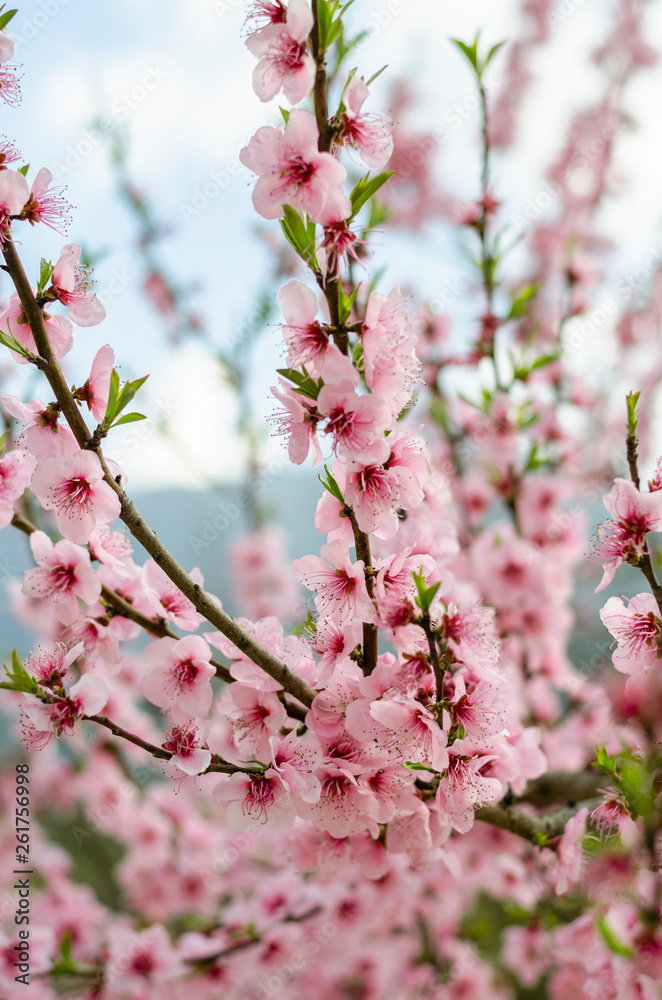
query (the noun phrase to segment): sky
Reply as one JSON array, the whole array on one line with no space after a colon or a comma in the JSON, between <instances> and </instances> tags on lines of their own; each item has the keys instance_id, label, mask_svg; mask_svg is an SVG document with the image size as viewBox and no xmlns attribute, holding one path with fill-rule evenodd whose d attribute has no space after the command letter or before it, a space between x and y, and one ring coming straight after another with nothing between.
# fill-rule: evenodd
<instances>
[{"instance_id":1,"label":"sky","mask_svg":"<svg viewBox=\"0 0 662 1000\"><path fill-rule=\"evenodd\" d=\"M205 349L191 341L173 351L164 342L163 329L142 295L132 246L134 223L117 197L109 157L113 136L125 128L130 136L130 168L134 180L156 206L170 233L162 252L177 280L197 287L196 300L216 344L227 344L250 313L270 266L263 243L256 239L250 175L238 162L238 152L259 126L277 122L277 102L264 106L253 94L250 81L254 61L243 45L244 0L31 0L22 4L9 32L17 39L16 58L22 63L24 103L18 110L2 108L2 131L15 142L34 171L48 165L75 207L67 239L42 227L22 234L21 254L34 275L40 256L55 260L64 242L76 240L101 258L95 273L108 315L103 325L79 332L66 375L84 380L96 350L105 343L113 345L123 378L151 373L138 406L150 419L114 432L105 450L123 463L135 491L182 486L194 489L241 478L244 454L234 429L237 404ZM420 94L411 124L426 130L448 121L447 113L474 94L470 74L448 36L470 39L479 27L487 44L517 36L518 4L505 0L355 0L351 22L371 31L357 61L365 77L388 64L372 91L371 109L387 111L392 80L405 76ZM545 165L562 142L569 114L599 96L599 74L585 59L604 31L607 0L560 0L551 45L535 60L535 81L521 120L517 153L496 163L494 179L506 213L517 213L542 189ZM612 280L639 266L662 242L658 228L661 217L659 103L662 69L644 73L628 93L629 109L640 126L622 141L615 175L624 179L601 224L622 243ZM375 253L375 267L385 263L384 290L397 282L431 300L467 269L456 244L439 225L416 237L384 236ZM468 113L460 128L450 130L438 157L444 185L461 199L476 197L478 115ZM274 408L268 389L282 360L278 328L272 326L253 357L251 392L258 424L265 429L267 456L282 456L282 442L268 439L267 418ZM662 45L662 4L650 3L647 33L649 43ZM3 384L2 390L41 395L24 370ZM460 318L472 310L471 297L454 305ZM494 62L495 87L502 81L503 64ZM167 418L169 436L157 431Z\"/></svg>"}]
</instances>

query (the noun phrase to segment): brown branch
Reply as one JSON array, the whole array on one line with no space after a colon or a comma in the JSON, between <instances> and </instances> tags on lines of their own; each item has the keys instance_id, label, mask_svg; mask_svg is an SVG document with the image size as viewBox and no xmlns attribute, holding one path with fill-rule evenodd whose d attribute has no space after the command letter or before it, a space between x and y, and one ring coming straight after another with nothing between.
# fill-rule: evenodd
<instances>
[{"instance_id":1,"label":"brown branch","mask_svg":"<svg viewBox=\"0 0 662 1000\"><path fill-rule=\"evenodd\" d=\"M263 647L216 604L184 570L141 516L136 507L110 472L99 446L91 448L99 457L104 473L105 480L118 496L121 504L120 517L131 533L202 616L236 645L238 649L278 682L289 694L310 708L316 693L274 655ZM49 341L42 311L37 303L10 235L2 246L7 269L16 289L40 355L47 362L43 369L59 405L81 448L91 447L91 435L68 387Z\"/></svg>"},{"instance_id":2,"label":"brown branch","mask_svg":"<svg viewBox=\"0 0 662 1000\"><path fill-rule=\"evenodd\" d=\"M353 530L357 560L363 560L366 589L371 600L375 605L374 570L372 560L369 535L360 530L353 509L347 504L343 511L350 521ZM370 675L376 666L378 655L378 625L364 622L362 626L363 634L363 648L362 667L364 675Z\"/></svg>"},{"instance_id":3,"label":"brown branch","mask_svg":"<svg viewBox=\"0 0 662 1000\"><path fill-rule=\"evenodd\" d=\"M574 773L570 772L549 772L541 777L528 782L523 794L516 797L516 802L527 802L539 807L560 803L564 803L569 806L579 801L593 797L608 780L605 775L595 769L592 769Z\"/></svg>"},{"instance_id":4,"label":"brown branch","mask_svg":"<svg viewBox=\"0 0 662 1000\"><path fill-rule=\"evenodd\" d=\"M540 839L545 837L552 840L562 835L567 823L581 808L586 807L591 811L601 804L603 797L595 797L569 806L565 806L542 815L533 816L513 805L498 804L479 808L475 814L476 819L503 830L508 831L540 847Z\"/></svg>"},{"instance_id":5,"label":"brown branch","mask_svg":"<svg viewBox=\"0 0 662 1000\"><path fill-rule=\"evenodd\" d=\"M154 757L163 760L170 760L173 754L133 734L114 723L105 716L101 715L83 716L83 720L93 722L108 729L114 736L123 739L144 750ZM262 775L262 770L246 768L223 761L219 756L213 754L212 761L203 773L219 772L230 774L239 773Z\"/></svg>"}]
</instances>

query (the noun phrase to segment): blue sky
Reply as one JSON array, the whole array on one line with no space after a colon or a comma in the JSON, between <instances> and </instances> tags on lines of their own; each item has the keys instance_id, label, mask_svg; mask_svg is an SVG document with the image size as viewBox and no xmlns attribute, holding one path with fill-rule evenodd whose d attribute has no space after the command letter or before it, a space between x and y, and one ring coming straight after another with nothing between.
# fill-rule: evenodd
<instances>
[{"instance_id":1,"label":"blue sky","mask_svg":"<svg viewBox=\"0 0 662 1000\"><path fill-rule=\"evenodd\" d=\"M235 402L202 348L190 344L173 352L164 343L162 330L140 293L131 246L134 224L116 198L108 154L113 131L125 126L131 134L131 171L173 232L163 249L170 266L181 279L199 285L198 299L217 343L223 343L250 310L268 266L263 247L255 238L250 175L236 164L239 150L261 124L274 123L278 105L262 105L252 93L250 78L254 62L242 43L245 0L67 0L32 0L22 5L11 27L23 67L24 102L20 110L2 109L2 131L17 144L35 171L44 164L68 187L67 196L76 208L67 241L44 228L24 233L23 255L33 270L41 256L55 259L63 243L76 239L92 251L107 251L95 274L108 302L106 323L77 333L77 347L68 367L70 378L83 377L98 346L111 342L126 377L152 372L141 404L150 417L169 414L175 445L149 430L153 424L117 432L106 450L120 455L137 490L171 485L204 486L206 479L237 480L242 470L242 450L231 429ZM469 74L447 36L470 37L480 26L488 43L515 36L518 4L503 0L355 0L353 22L372 31L360 55L360 71L368 76L387 62L389 67L374 87L372 109L387 110L390 82L405 74L421 93L413 124L431 129L473 92ZM561 141L568 113L599 95L599 75L582 58L602 34L606 4L563 1L568 16L555 28L553 42L533 66L537 81L522 118L519 152L497 167L495 181L512 211L524 203L524 193L540 191L545 161ZM636 267L659 242L659 100L662 71L644 74L628 96L641 129L622 144L620 170L637 169L637 183L626 188L603 219L604 228L628 239L616 268ZM431 299L466 267L453 240L439 227L417 238L383 237L374 264L387 263L386 291L397 281ZM470 117L444 144L439 168L448 187L467 200L477 191L477 116ZM256 354L252 393L259 422L273 409L268 390L281 357L278 332L273 328ZM662 42L662 11L650 4L649 43ZM92 131L92 121L99 116L106 121L106 135ZM10 391L27 391L25 382L14 379ZM206 198L216 176L218 193ZM459 302L460 317L472 307ZM278 440L266 449L279 454Z\"/></svg>"}]
</instances>

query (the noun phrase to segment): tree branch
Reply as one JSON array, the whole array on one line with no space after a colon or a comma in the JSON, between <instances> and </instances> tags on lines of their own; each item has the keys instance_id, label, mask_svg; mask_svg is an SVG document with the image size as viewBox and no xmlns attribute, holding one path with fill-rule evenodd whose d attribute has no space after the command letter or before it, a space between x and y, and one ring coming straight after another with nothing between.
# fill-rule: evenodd
<instances>
[{"instance_id":1,"label":"tree branch","mask_svg":"<svg viewBox=\"0 0 662 1000\"><path fill-rule=\"evenodd\" d=\"M104 473L105 480L118 496L121 504L120 517L129 529L131 533L202 616L236 645L238 649L278 682L289 694L310 708L316 693L274 655L263 647L216 604L184 570L145 521L120 484L116 482L107 465L99 446L91 447L91 435L68 387L49 341L42 311L37 303L11 237L7 236L3 245L3 252L7 269L16 289L40 355L47 363L43 369L59 405L81 448L88 448L98 454Z\"/></svg>"},{"instance_id":2,"label":"tree branch","mask_svg":"<svg viewBox=\"0 0 662 1000\"><path fill-rule=\"evenodd\" d=\"M602 797L595 797L569 806L565 806L540 816L533 816L513 805L498 804L479 808L475 814L476 819L503 830L508 831L540 847L540 838L545 837L552 841L563 834L566 824L581 808L586 807L592 812L603 801Z\"/></svg>"}]
</instances>

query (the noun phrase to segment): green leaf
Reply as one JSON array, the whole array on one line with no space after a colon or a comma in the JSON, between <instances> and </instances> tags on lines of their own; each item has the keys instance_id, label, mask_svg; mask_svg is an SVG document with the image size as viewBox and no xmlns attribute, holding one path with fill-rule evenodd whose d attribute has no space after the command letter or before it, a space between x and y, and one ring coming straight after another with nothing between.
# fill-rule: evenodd
<instances>
[{"instance_id":1,"label":"green leaf","mask_svg":"<svg viewBox=\"0 0 662 1000\"><path fill-rule=\"evenodd\" d=\"M304 374L303 374L294 369L285 368L287 369L278 369L277 373L295 384L297 388L295 391L304 396L313 400L317 400L320 391L323 385L323 381L321 379L317 381L311 378L304 367Z\"/></svg>"},{"instance_id":2,"label":"green leaf","mask_svg":"<svg viewBox=\"0 0 662 1000\"><path fill-rule=\"evenodd\" d=\"M478 32L472 45L470 46L458 39L452 37L449 39L464 55L478 76L479 72L477 50L479 37L480 33Z\"/></svg>"},{"instance_id":3,"label":"green leaf","mask_svg":"<svg viewBox=\"0 0 662 1000\"><path fill-rule=\"evenodd\" d=\"M441 581L427 588L425 577L421 574L415 572L412 574L415 583L418 595L416 599L416 604L420 607L424 614L429 614L431 605L441 585Z\"/></svg>"},{"instance_id":4,"label":"green leaf","mask_svg":"<svg viewBox=\"0 0 662 1000\"><path fill-rule=\"evenodd\" d=\"M40 264L40 272L37 289L37 293L38 295L43 293L50 281L55 266L50 262L42 258Z\"/></svg>"},{"instance_id":5,"label":"green leaf","mask_svg":"<svg viewBox=\"0 0 662 1000\"><path fill-rule=\"evenodd\" d=\"M529 314L527 306L532 297L536 294L538 287L536 283L532 282L519 289L512 299L509 313L503 322Z\"/></svg>"},{"instance_id":6,"label":"green leaf","mask_svg":"<svg viewBox=\"0 0 662 1000\"><path fill-rule=\"evenodd\" d=\"M25 177L26 176L29 169L30 164L26 164L20 168L18 172L24 176Z\"/></svg>"},{"instance_id":7,"label":"green leaf","mask_svg":"<svg viewBox=\"0 0 662 1000\"><path fill-rule=\"evenodd\" d=\"M403 762L403 766L408 769L414 771L427 771L436 774L440 773L428 766L421 763L415 762L407 761Z\"/></svg>"},{"instance_id":8,"label":"green leaf","mask_svg":"<svg viewBox=\"0 0 662 1000\"><path fill-rule=\"evenodd\" d=\"M107 430L114 425L118 416L122 411L131 401L149 376L145 376L140 378L126 383L120 390L119 385L119 378L114 368L111 377L111 381L108 405L102 426Z\"/></svg>"},{"instance_id":9,"label":"green leaf","mask_svg":"<svg viewBox=\"0 0 662 1000\"><path fill-rule=\"evenodd\" d=\"M359 290L358 285L348 297L341 283L338 284L339 300L338 304L339 314L339 321L341 325L346 324L351 315L352 308Z\"/></svg>"},{"instance_id":10,"label":"green leaf","mask_svg":"<svg viewBox=\"0 0 662 1000\"><path fill-rule=\"evenodd\" d=\"M613 953L621 956L630 958L634 957L634 952L632 948L618 939L606 922L604 915L598 919L597 926L606 944Z\"/></svg>"},{"instance_id":11,"label":"green leaf","mask_svg":"<svg viewBox=\"0 0 662 1000\"><path fill-rule=\"evenodd\" d=\"M506 41L502 41L492 46L487 55L483 61L481 67L481 74L483 73L496 53L502 48Z\"/></svg>"},{"instance_id":12,"label":"green leaf","mask_svg":"<svg viewBox=\"0 0 662 1000\"><path fill-rule=\"evenodd\" d=\"M641 393L640 391L638 392L631 392L626 395L627 415L627 431L629 436L635 436L638 420L637 407Z\"/></svg>"},{"instance_id":13,"label":"green leaf","mask_svg":"<svg viewBox=\"0 0 662 1000\"><path fill-rule=\"evenodd\" d=\"M289 116L290 114L289 110L286 109L282 107L278 107L284 120L285 124L287 124L289 120Z\"/></svg>"},{"instance_id":14,"label":"green leaf","mask_svg":"<svg viewBox=\"0 0 662 1000\"><path fill-rule=\"evenodd\" d=\"M352 210L352 218L356 215L363 206L393 175L395 171L387 171L371 178L369 174L358 182L351 194Z\"/></svg>"},{"instance_id":15,"label":"green leaf","mask_svg":"<svg viewBox=\"0 0 662 1000\"><path fill-rule=\"evenodd\" d=\"M366 83L366 87L368 87L388 68L388 64L385 64L384 66L372 75Z\"/></svg>"},{"instance_id":16,"label":"green leaf","mask_svg":"<svg viewBox=\"0 0 662 1000\"><path fill-rule=\"evenodd\" d=\"M120 417L113 425L114 427L127 423L134 422L146 419L145 415L137 412L131 412Z\"/></svg>"},{"instance_id":17,"label":"green leaf","mask_svg":"<svg viewBox=\"0 0 662 1000\"><path fill-rule=\"evenodd\" d=\"M596 747L596 760L592 762L592 766L602 771L612 777L616 777L616 760L608 754L604 745L601 747Z\"/></svg>"},{"instance_id":18,"label":"green leaf","mask_svg":"<svg viewBox=\"0 0 662 1000\"><path fill-rule=\"evenodd\" d=\"M541 831L537 830L534 835L534 840L536 845L540 847L544 847L548 845L550 839L548 834Z\"/></svg>"},{"instance_id":19,"label":"green leaf","mask_svg":"<svg viewBox=\"0 0 662 1000\"><path fill-rule=\"evenodd\" d=\"M284 218L280 220L280 225L287 240L301 258L309 265L313 260L315 255L315 224L309 220L306 225L298 212L286 205L284 209Z\"/></svg>"},{"instance_id":20,"label":"green leaf","mask_svg":"<svg viewBox=\"0 0 662 1000\"><path fill-rule=\"evenodd\" d=\"M15 649L12 654L12 663L13 671L5 664L4 669L9 681L0 683L1 688L18 691L31 694L36 694L38 690L38 686L36 680L26 671L20 658Z\"/></svg>"},{"instance_id":21,"label":"green leaf","mask_svg":"<svg viewBox=\"0 0 662 1000\"><path fill-rule=\"evenodd\" d=\"M324 466L327 477L326 481L318 473L318 478L326 490L332 495L345 507L345 500L342 492L337 482L331 473L327 465Z\"/></svg>"},{"instance_id":22,"label":"green leaf","mask_svg":"<svg viewBox=\"0 0 662 1000\"><path fill-rule=\"evenodd\" d=\"M18 12L18 9L13 9L0 14L0 30L4 30L10 22Z\"/></svg>"},{"instance_id":23,"label":"green leaf","mask_svg":"<svg viewBox=\"0 0 662 1000\"><path fill-rule=\"evenodd\" d=\"M11 334L6 334L0 331L0 343L24 357L28 359L32 357L31 353L24 348Z\"/></svg>"}]
</instances>

